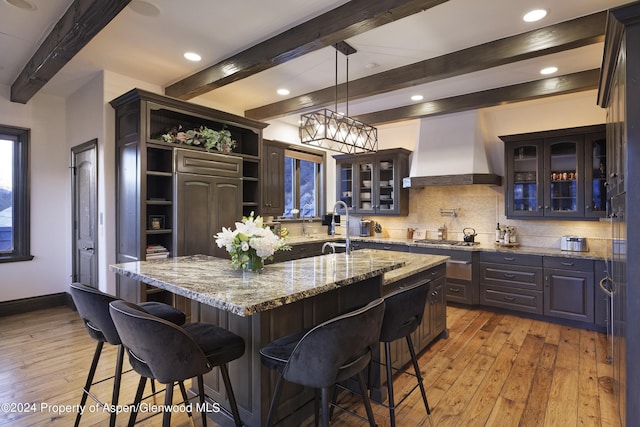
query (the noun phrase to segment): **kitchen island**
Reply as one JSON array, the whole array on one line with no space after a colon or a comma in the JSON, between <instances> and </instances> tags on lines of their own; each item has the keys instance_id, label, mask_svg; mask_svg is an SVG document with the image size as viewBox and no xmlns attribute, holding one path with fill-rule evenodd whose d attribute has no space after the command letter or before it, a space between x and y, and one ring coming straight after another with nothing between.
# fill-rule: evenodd
<instances>
[{"instance_id":1,"label":"kitchen island","mask_svg":"<svg viewBox=\"0 0 640 427\"><path fill-rule=\"evenodd\" d=\"M111 271L188 298L192 300L192 319L219 325L243 337L247 345L246 355L230 364L229 369L243 422L249 426L260 426L265 420L276 378L275 374L261 364L259 354L260 348L278 337L312 327L341 313L365 304L385 294L385 287L393 288L407 282L411 278L428 278L435 272L442 272L448 257L435 255L405 254L375 250L360 250L349 254L331 254L268 265L259 273L243 273L232 270L228 260L200 255L111 265ZM283 389L276 417L283 420L281 425L297 425L312 413L313 391L287 383ZM205 377L207 394L223 405L227 405L221 380L216 369ZM209 414L221 425L230 424L229 420L219 414ZM373 388L381 389L380 378L375 375ZM417 345L418 352L425 346Z\"/></svg>"}]
</instances>

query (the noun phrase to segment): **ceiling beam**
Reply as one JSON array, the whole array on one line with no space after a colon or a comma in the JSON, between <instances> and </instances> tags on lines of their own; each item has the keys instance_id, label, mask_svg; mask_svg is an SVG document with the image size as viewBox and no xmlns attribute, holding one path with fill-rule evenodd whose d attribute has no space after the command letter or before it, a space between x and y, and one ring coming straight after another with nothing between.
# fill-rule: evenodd
<instances>
[{"instance_id":1,"label":"ceiling beam","mask_svg":"<svg viewBox=\"0 0 640 427\"><path fill-rule=\"evenodd\" d=\"M349 100L358 99L414 86L524 60L547 55L596 43L603 42L607 16L605 11L594 14L461 50L349 82ZM336 88L334 86L245 111L245 116L257 120L267 120L292 114L316 107L325 106L336 102ZM346 83L341 83L338 87L338 102L344 102L346 98Z\"/></svg>"},{"instance_id":2,"label":"ceiling beam","mask_svg":"<svg viewBox=\"0 0 640 427\"><path fill-rule=\"evenodd\" d=\"M306 54L334 44L388 23L434 7L449 0L353 0L306 22L296 26L169 86L165 90L166 95L182 99L189 99L236 81L243 79Z\"/></svg>"},{"instance_id":3,"label":"ceiling beam","mask_svg":"<svg viewBox=\"0 0 640 427\"><path fill-rule=\"evenodd\" d=\"M68 62L126 6L132 0L75 0L57 23L29 61L11 86L11 101L25 104Z\"/></svg>"},{"instance_id":4,"label":"ceiling beam","mask_svg":"<svg viewBox=\"0 0 640 427\"><path fill-rule=\"evenodd\" d=\"M357 120L373 125L378 125L439 115L466 111L524 101L590 90L598 88L600 69L593 69L586 71L493 89L481 91L463 95L446 98L355 116ZM594 97L594 106L597 101Z\"/></svg>"}]
</instances>

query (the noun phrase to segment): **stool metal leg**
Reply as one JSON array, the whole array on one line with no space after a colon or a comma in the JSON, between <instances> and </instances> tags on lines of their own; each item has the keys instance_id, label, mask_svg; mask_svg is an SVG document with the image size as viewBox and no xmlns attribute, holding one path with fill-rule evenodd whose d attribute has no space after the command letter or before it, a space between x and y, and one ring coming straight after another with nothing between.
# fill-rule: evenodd
<instances>
[{"instance_id":1,"label":"stool metal leg","mask_svg":"<svg viewBox=\"0 0 640 427\"><path fill-rule=\"evenodd\" d=\"M266 422L266 427L271 427L272 423L272 419L274 410L278 400L282 385L283 381L283 376L279 372L274 392L269 409Z\"/></svg>"},{"instance_id":2,"label":"stool metal leg","mask_svg":"<svg viewBox=\"0 0 640 427\"><path fill-rule=\"evenodd\" d=\"M391 427L395 427L395 402L394 397L393 378L393 374L391 356L391 350L389 342L385 342L385 361L387 377L387 386L389 397L390 424Z\"/></svg>"},{"instance_id":3,"label":"stool metal leg","mask_svg":"<svg viewBox=\"0 0 640 427\"><path fill-rule=\"evenodd\" d=\"M360 385L362 394L362 396L366 411L370 426L371 427L376 427L376 426L372 409L367 391L367 387L364 378L364 374L362 370L358 375Z\"/></svg>"},{"instance_id":4,"label":"stool metal leg","mask_svg":"<svg viewBox=\"0 0 640 427\"><path fill-rule=\"evenodd\" d=\"M121 382L122 370L124 354L124 346L119 344L118 349L117 359L114 377L114 384L112 396L112 403L114 410L110 416L110 427L116 427L117 406L119 398L119 394Z\"/></svg>"},{"instance_id":5,"label":"stool metal leg","mask_svg":"<svg viewBox=\"0 0 640 427\"><path fill-rule=\"evenodd\" d=\"M203 379L203 375L199 375L197 378L197 381L199 393L199 399L202 409L206 408L205 405L205 392ZM203 427L207 427L207 415L206 410L205 410L201 412Z\"/></svg>"},{"instance_id":6,"label":"stool metal leg","mask_svg":"<svg viewBox=\"0 0 640 427\"><path fill-rule=\"evenodd\" d=\"M171 417L171 410L167 410L172 404L173 398L173 394L174 382L166 384L165 399L164 403L165 409L163 415L162 427L170 427Z\"/></svg>"},{"instance_id":7,"label":"stool metal leg","mask_svg":"<svg viewBox=\"0 0 640 427\"><path fill-rule=\"evenodd\" d=\"M425 407L427 412L430 425L432 425L432 421L430 416L431 412L428 402L425 389L423 383L423 381L414 348L410 335L407 335L406 338L410 353L412 361L416 375L418 383L422 396Z\"/></svg>"},{"instance_id":8,"label":"stool metal leg","mask_svg":"<svg viewBox=\"0 0 640 427\"><path fill-rule=\"evenodd\" d=\"M100 357L104 342L99 341L96 346L92 362L82 394L80 405L79 408L84 408L90 388L92 384L93 380L97 367ZM75 422L74 427L78 427L79 425L82 414L82 411L78 411Z\"/></svg>"},{"instance_id":9,"label":"stool metal leg","mask_svg":"<svg viewBox=\"0 0 640 427\"><path fill-rule=\"evenodd\" d=\"M191 423L192 426L194 422L193 420L193 416L192 412L187 408L189 408L188 404L189 404L185 386L183 381L179 381L179 385L182 396L184 403L185 404L187 409L187 413Z\"/></svg>"},{"instance_id":10,"label":"stool metal leg","mask_svg":"<svg viewBox=\"0 0 640 427\"><path fill-rule=\"evenodd\" d=\"M137 405L141 402L147 378L141 375L138 387L134 399L133 406ZM128 427L133 427L135 424L137 415L137 411L132 411L128 423Z\"/></svg>"},{"instance_id":11,"label":"stool metal leg","mask_svg":"<svg viewBox=\"0 0 640 427\"><path fill-rule=\"evenodd\" d=\"M242 423L237 404L233 391L226 364L219 365L220 370L224 383L226 389L232 412L235 424L238 427L242 427Z\"/></svg>"}]
</instances>

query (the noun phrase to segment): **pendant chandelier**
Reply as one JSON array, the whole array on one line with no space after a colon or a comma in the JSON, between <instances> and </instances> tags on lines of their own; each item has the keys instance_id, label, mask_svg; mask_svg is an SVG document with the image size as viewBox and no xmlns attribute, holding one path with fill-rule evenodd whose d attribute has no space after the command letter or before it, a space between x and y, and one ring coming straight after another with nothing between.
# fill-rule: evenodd
<instances>
[{"instance_id":1,"label":"pendant chandelier","mask_svg":"<svg viewBox=\"0 0 640 427\"><path fill-rule=\"evenodd\" d=\"M302 143L344 153L353 154L377 151L378 142L376 128L353 118L349 117L348 106L348 67L349 55L356 52L355 48L343 41L335 44L335 96L335 111L326 108L301 115L299 134ZM337 113L338 95L338 51L346 56L346 69L347 73L346 84L346 114Z\"/></svg>"}]
</instances>

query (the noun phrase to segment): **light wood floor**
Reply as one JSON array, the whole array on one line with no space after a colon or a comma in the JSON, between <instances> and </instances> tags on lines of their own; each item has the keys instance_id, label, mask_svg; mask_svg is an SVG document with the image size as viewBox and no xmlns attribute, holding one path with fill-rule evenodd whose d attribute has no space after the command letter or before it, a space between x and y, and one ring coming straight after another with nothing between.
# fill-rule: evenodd
<instances>
[{"instance_id":1,"label":"light wood floor","mask_svg":"<svg viewBox=\"0 0 640 427\"><path fill-rule=\"evenodd\" d=\"M448 307L447 321L450 337L437 342L420 356L420 366L427 385L427 394L432 410L433 426L619 426L614 407L611 366L605 362L607 343L604 334L506 315L483 311ZM77 414L54 405L77 405L96 343L89 338L76 313L63 306L30 313L0 318L0 404L10 404L14 410L24 403L31 412L6 412L6 405L0 411L0 425L15 426L71 426ZM397 411L397 426L418 426L429 425L419 392L415 391ZM115 363L115 348L106 345L96 378L111 376ZM137 373L131 372L124 375L120 402L131 403L138 379ZM83 414L81 426L102 426L107 424L108 414L98 411ZM331 426L362 426L367 425L347 414L336 412ZM388 414L384 408L374 405L374 412L378 426L389 426ZM106 382L91 389L103 400L109 400L112 382ZM359 400L346 396L342 402L364 416ZM410 386L410 379L401 376L395 381L397 394ZM175 414L172 425L187 427L190 423L185 414ZM159 426L162 422L159 416L140 424L144 426ZM125 425L128 415L120 415L118 425ZM155 401L161 405L164 395L158 395Z\"/></svg>"}]
</instances>

